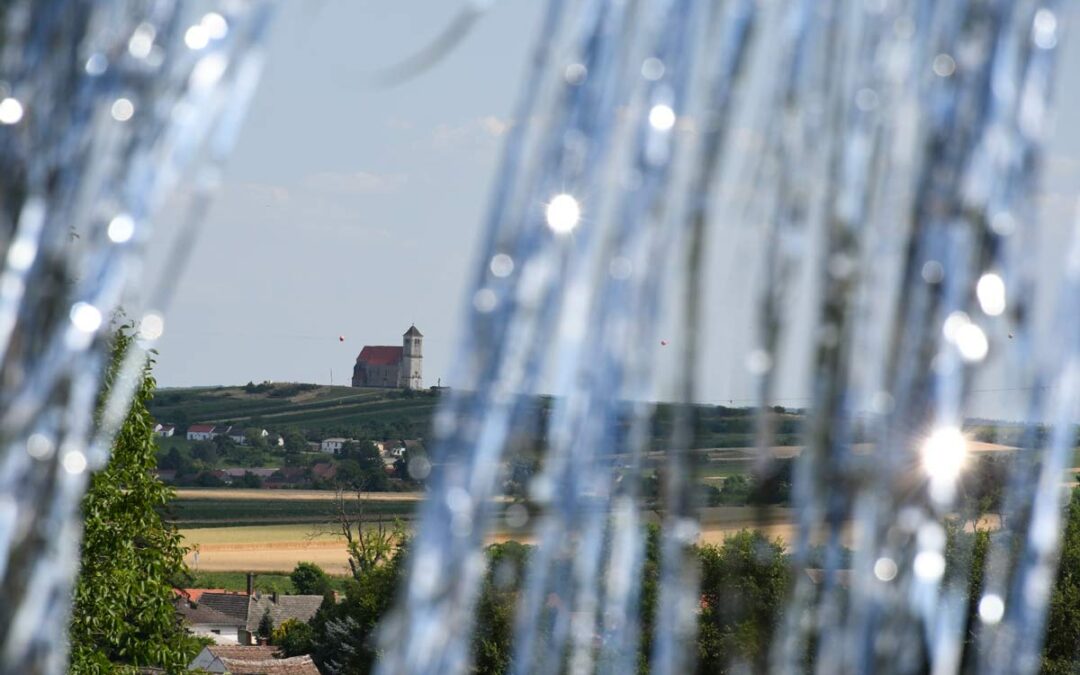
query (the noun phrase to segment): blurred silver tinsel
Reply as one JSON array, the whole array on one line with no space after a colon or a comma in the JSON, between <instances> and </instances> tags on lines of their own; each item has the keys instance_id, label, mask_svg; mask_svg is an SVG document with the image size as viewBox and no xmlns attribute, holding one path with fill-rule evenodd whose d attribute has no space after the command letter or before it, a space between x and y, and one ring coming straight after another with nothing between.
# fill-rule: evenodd
<instances>
[{"instance_id":1,"label":"blurred silver tinsel","mask_svg":"<svg viewBox=\"0 0 1080 675\"><path fill-rule=\"evenodd\" d=\"M814 264L821 289L808 332L813 397L794 489L797 535L790 544L797 573L807 567L811 544L824 545L825 571L819 588L800 573L769 661L773 672L867 673L956 672L967 631L977 631L978 673L1027 673L1037 671L1050 583L1054 576L1060 527L1061 479L1078 408L1080 235L1059 275L1059 312L1044 336L1032 324L1031 263L1040 231L1034 203L1062 19L1055 1L795 0L784 2L661 0L550 0L498 175L467 313L456 391L436 418L437 470L410 548L410 581L383 636L382 673L459 673L468 669L474 612L503 464L538 421L530 395L555 391L542 467L530 486L536 549L530 556L514 644L516 673L630 673L638 667L640 579L644 542L639 481L657 383L656 328L663 313L681 316L679 399L694 402L704 248L717 213L765 224L765 278L751 358L763 411L772 401L799 267ZM1006 495L1008 529L994 538L983 593L1004 610L971 627L965 624L966 583L945 580L945 520L953 507L972 383L992 350L1009 354L1009 384L1032 392L1024 418L1055 423L1050 440L1023 447ZM683 673L694 667L698 580L689 547L697 538L688 452L690 414L685 408L665 456L661 584L650 658L653 673ZM842 589L836 572L845 528L851 527L855 549L850 589ZM870 456L855 453L856 428L876 443ZM760 447L770 446L770 419L762 416ZM910 484L913 465L926 470L921 487ZM810 257L811 233L823 241L821 255Z\"/></svg>"},{"instance_id":2,"label":"blurred silver tinsel","mask_svg":"<svg viewBox=\"0 0 1080 675\"><path fill-rule=\"evenodd\" d=\"M235 0L203 3L168 0L18 0L0 3L0 245L5 252L0 290L0 673L64 672L66 668L65 636L79 551L81 501L88 473L106 463L112 438L125 413L147 352L164 328L162 313L206 203L217 183L220 163L228 153L262 65L260 48L269 7L260 0ZM183 191L189 211L180 239L166 267L145 276L141 265L154 222L166 200ZM138 325L138 346L129 353L96 426L93 417L108 356L110 322L120 308ZM155 289L138 288L143 278L157 280Z\"/></svg>"},{"instance_id":3,"label":"blurred silver tinsel","mask_svg":"<svg viewBox=\"0 0 1080 675\"><path fill-rule=\"evenodd\" d=\"M1046 349L1035 351L1030 262L1039 230L1033 201L1062 19L1051 0L789 0L550 0L494 191L468 311L455 390L436 417L437 464L410 550L409 583L383 633L382 673L461 673L469 666L472 620L505 459L539 423L532 394L556 390L542 470L530 484L535 542L517 620L515 669L520 672L629 673L638 667L640 579L644 543L639 480L658 378L655 355L659 317L674 312L685 326L679 345L681 402L695 401L704 248L717 213L738 213L767 227L766 274L752 360L763 405L773 396L792 294L812 230L822 234L825 252L813 259L823 291L814 312L811 419L795 482L799 537L791 543L796 568L806 567L811 543L825 542L826 571L820 589L798 581L770 660L775 673L802 671L811 648L817 672L955 672L966 630L978 631L978 673L1035 672L1060 531L1061 480L1080 388L1080 234L1060 274L1059 309ZM27 0L3 4L0 56L0 232L6 253L0 283L0 671L61 672L66 655L54 645L66 622L78 540L77 508L88 471L102 465L130 388L114 388L100 429L90 423L106 357L102 335L115 308L136 310L144 349L160 334L169 289L191 240L182 239L158 287L145 294L133 287L152 222L167 195L181 187L190 193L193 233L256 79L267 7L261 2ZM1010 351L1010 381L1033 392L1027 417L1055 423L1050 440L1025 448L1006 497L1009 528L994 539L983 592L1001 604L1002 614L971 628L963 624L964 584L944 580L944 520L955 499L954 461L973 383L990 350ZM692 545L698 533L689 474L689 412L683 409L667 449L661 583L650 664L658 674L690 671L698 600ZM841 598L835 564L846 524L855 524L852 584ZM851 441L860 422L876 440L872 457L856 455ZM933 466L924 489L912 490L905 477L911 465ZM751 153L735 152L737 136L756 139ZM768 447L770 420L762 419L760 438ZM874 574L886 560L896 573Z\"/></svg>"}]
</instances>

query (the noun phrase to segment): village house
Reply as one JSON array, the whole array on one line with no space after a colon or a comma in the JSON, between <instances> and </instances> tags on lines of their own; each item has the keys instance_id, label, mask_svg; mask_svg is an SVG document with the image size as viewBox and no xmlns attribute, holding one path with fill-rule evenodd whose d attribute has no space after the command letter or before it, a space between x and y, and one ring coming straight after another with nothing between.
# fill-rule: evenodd
<instances>
[{"instance_id":1,"label":"village house","mask_svg":"<svg viewBox=\"0 0 1080 675\"><path fill-rule=\"evenodd\" d=\"M219 645L240 645L240 632L246 631L249 597L246 593L226 591L222 589L183 589L177 600L177 612L189 630L196 636L209 638Z\"/></svg>"},{"instance_id":2,"label":"village house","mask_svg":"<svg viewBox=\"0 0 1080 675\"><path fill-rule=\"evenodd\" d=\"M346 443L355 442L353 439L349 439L337 437L323 439L319 447L321 452L335 454L339 452Z\"/></svg>"},{"instance_id":3,"label":"village house","mask_svg":"<svg viewBox=\"0 0 1080 675\"><path fill-rule=\"evenodd\" d=\"M422 344L423 336L414 324L403 334L402 346L375 346L365 345L356 359L351 384L355 387L376 387L418 390L423 388L422 365Z\"/></svg>"},{"instance_id":4,"label":"village house","mask_svg":"<svg viewBox=\"0 0 1080 675\"><path fill-rule=\"evenodd\" d=\"M212 639L216 644L231 645L255 645L259 625L264 615L269 614L274 629L287 620L294 619L306 623L314 616L322 601L322 595L279 595L275 593L269 595L254 593L254 575L248 574L248 593L234 592L215 589L185 589L177 595L177 612L192 633Z\"/></svg>"},{"instance_id":5,"label":"village house","mask_svg":"<svg viewBox=\"0 0 1080 675\"><path fill-rule=\"evenodd\" d=\"M212 673L229 673L235 675L319 675L319 671L309 655L281 658L278 647L268 646L233 646L211 645L204 648L188 666L189 670Z\"/></svg>"},{"instance_id":6,"label":"village house","mask_svg":"<svg viewBox=\"0 0 1080 675\"><path fill-rule=\"evenodd\" d=\"M188 427L186 435L187 440L192 441L210 441L214 436L215 426L206 424L195 424Z\"/></svg>"},{"instance_id":7,"label":"village house","mask_svg":"<svg viewBox=\"0 0 1080 675\"><path fill-rule=\"evenodd\" d=\"M154 429L154 433L160 437L172 437L175 432L175 425L156 423Z\"/></svg>"}]
</instances>

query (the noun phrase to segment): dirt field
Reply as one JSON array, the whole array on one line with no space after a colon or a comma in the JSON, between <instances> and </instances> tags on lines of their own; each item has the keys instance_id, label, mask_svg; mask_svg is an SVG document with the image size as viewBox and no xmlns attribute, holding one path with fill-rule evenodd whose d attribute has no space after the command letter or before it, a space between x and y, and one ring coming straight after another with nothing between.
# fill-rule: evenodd
<instances>
[{"instance_id":1,"label":"dirt field","mask_svg":"<svg viewBox=\"0 0 1080 675\"><path fill-rule=\"evenodd\" d=\"M196 567L193 551L187 555L186 561L194 570L211 571L290 572L299 561L314 562L331 574L348 574L347 551L342 537L326 529L319 530L317 525L287 525L205 528L181 530L187 545L199 547L199 561ZM785 542L793 542L796 530L792 509L775 507L761 510L748 507L718 507L702 509L700 543L719 544L742 529L758 529L771 538L780 538ZM488 537L491 543L513 540L532 544L531 537L497 532ZM997 529L1001 524L996 516L989 515L980 522L980 528ZM849 529L843 536L844 545L852 546L852 534Z\"/></svg>"},{"instance_id":2,"label":"dirt field","mask_svg":"<svg viewBox=\"0 0 1080 675\"><path fill-rule=\"evenodd\" d=\"M347 572L347 552L342 538L325 530L317 533L316 525L285 525L205 528L181 530L187 545L199 547L198 569L205 571L289 571L300 561L315 562L330 573L341 574ZM791 509L773 508L762 510L744 507L716 507L701 510L702 530L700 540L704 543L720 543L728 536L746 528L760 529L770 537L778 537L791 542L795 529ZM496 532L489 539L492 543L512 539L531 544L530 537ZM196 568L193 551L185 558L192 568Z\"/></svg>"}]
</instances>

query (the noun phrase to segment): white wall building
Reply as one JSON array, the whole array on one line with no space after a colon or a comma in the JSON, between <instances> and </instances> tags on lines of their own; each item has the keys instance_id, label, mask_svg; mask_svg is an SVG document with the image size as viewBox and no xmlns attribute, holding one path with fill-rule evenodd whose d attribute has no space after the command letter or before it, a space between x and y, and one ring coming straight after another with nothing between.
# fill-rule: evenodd
<instances>
[{"instance_id":1,"label":"white wall building","mask_svg":"<svg viewBox=\"0 0 1080 675\"><path fill-rule=\"evenodd\" d=\"M328 438L323 440L320 445L320 450L325 453L329 453L333 454L339 452L345 443L352 442L352 439L340 438L336 437L334 438Z\"/></svg>"}]
</instances>

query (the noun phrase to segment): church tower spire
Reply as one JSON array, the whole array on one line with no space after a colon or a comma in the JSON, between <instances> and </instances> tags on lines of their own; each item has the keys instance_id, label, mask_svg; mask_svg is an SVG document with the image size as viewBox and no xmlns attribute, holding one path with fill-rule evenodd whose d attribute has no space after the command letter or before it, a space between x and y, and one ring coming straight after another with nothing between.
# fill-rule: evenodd
<instances>
[{"instance_id":1,"label":"church tower spire","mask_svg":"<svg viewBox=\"0 0 1080 675\"><path fill-rule=\"evenodd\" d=\"M403 346L400 379L400 385L407 389L423 389L422 368L422 344L423 336L413 324L403 335Z\"/></svg>"}]
</instances>

